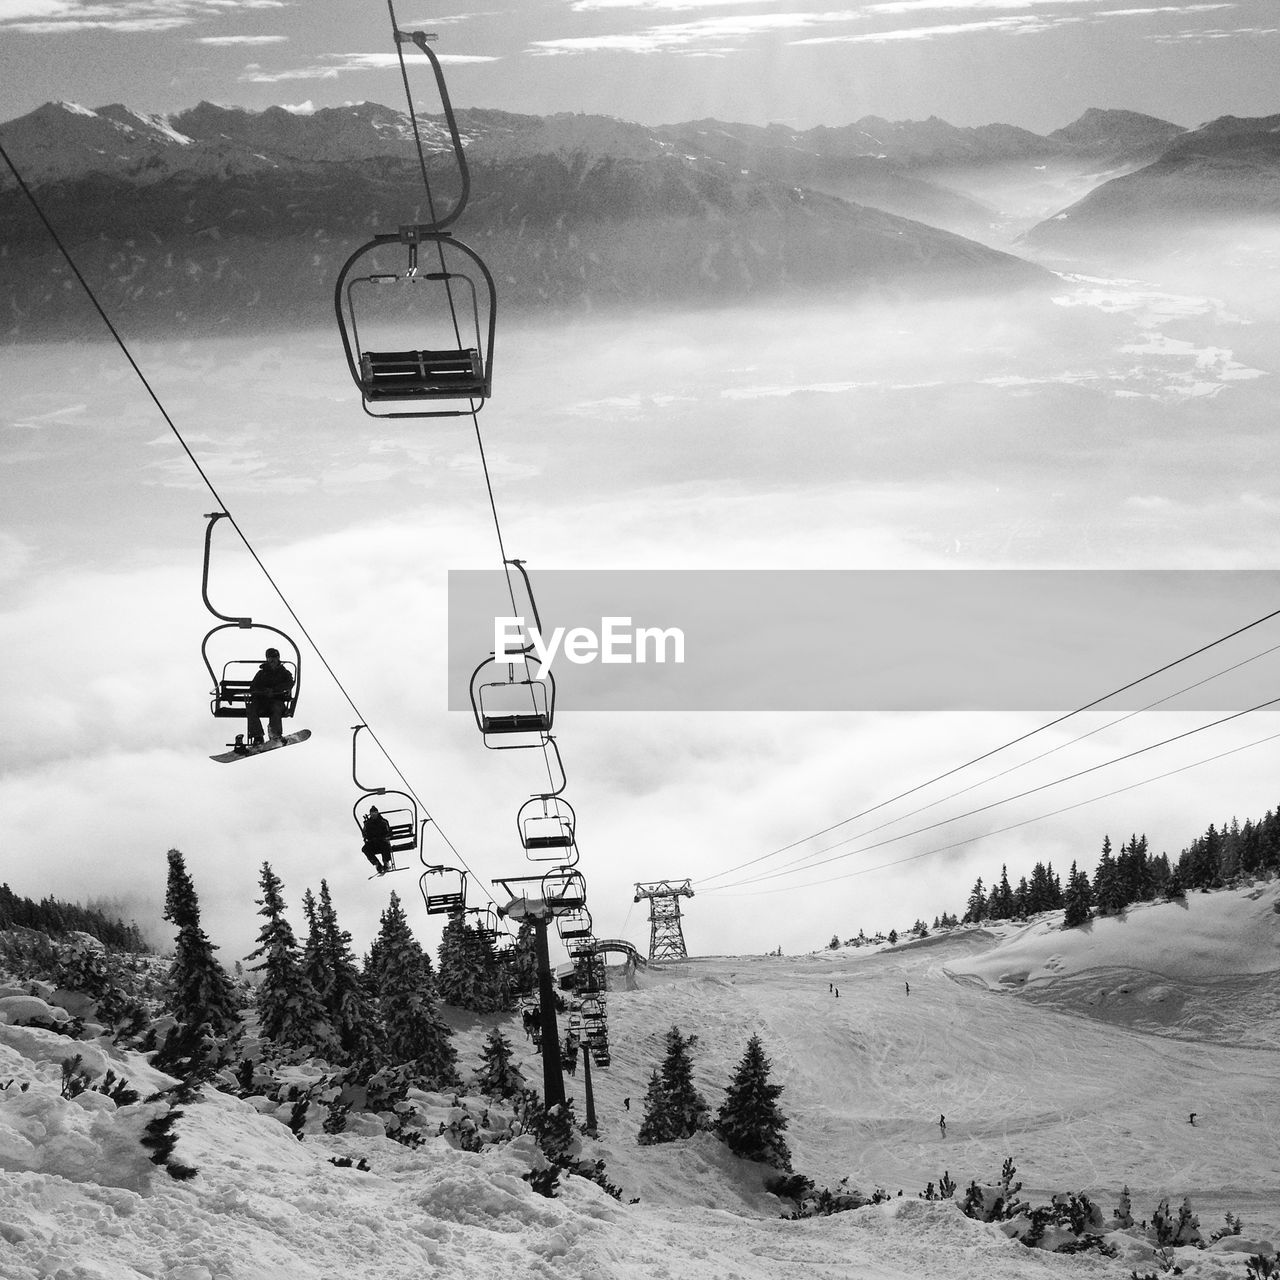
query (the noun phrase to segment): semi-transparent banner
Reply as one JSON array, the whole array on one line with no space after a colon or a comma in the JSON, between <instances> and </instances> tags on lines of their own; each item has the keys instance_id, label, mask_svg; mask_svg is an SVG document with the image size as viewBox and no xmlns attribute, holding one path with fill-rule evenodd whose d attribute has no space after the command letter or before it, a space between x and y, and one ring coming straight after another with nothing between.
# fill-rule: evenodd
<instances>
[{"instance_id":1,"label":"semi-transparent banner","mask_svg":"<svg viewBox=\"0 0 1280 1280\"><path fill-rule=\"evenodd\" d=\"M472 691L506 663L474 673L493 653L527 650L541 662L529 672L552 673L559 711L740 711L1071 710L1121 689L1102 705L1117 711L1157 705L1176 710L1239 710L1280 695L1280 620L1257 622L1280 607L1280 571L986 571L530 570L538 621L521 577L493 571L452 571L449 575L449 706L457 711L472 708ZM1169 664L1177 664L1154 679L1141 678ZM1206 652L1185 662L1177 661L1206 645Z\"/></svg>"}]
</instances>

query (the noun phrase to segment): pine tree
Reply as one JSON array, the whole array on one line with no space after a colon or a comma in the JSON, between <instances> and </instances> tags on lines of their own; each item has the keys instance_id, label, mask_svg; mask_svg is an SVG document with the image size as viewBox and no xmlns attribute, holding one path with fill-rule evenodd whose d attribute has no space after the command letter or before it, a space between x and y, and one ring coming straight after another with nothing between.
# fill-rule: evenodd
<instances>
[{"instance_id":1,"label":"pine tree","mask_svg":"<svg viewBox=\"0 0 1280 1280\"><path fill-rule=\"evenodd\" d=\"M507 964L507 979L512 996L529 995L538 989L538 965L536 947L536 931L534 923L528 919L523 919L520 923L511 951L511 957Z\"/></svg>"},{"instance_id":2,"label":"pine tree","mask_svg":"<svg viewBox=\"0 0 1280 1280\"><path fill-rule=\"evenodd\" d=\"M314 1026L318 1018L327 1021L318 993L304 975L297 941L291 926L284 916L283 885L265 860L261 867L260 882L263 896L257 900L266 922L258 934L259 947L246 958L262 960L251 971L264 971L264 977L256 996L261 1033L284 1048L297 1049L310 1046L315 1038Z\"/></svg>"},{"instance_id":3,"label":"pine tree","mask_svg":"<svg viewBox=\"0 0 1280 1280\"><path fill-rule=\"evenodd\" d=\"M207 1026L216 1040L234 1034L240 1028L240 1009L233 984L215 957L216 949L200 927L200 912L195 888L186 870L184 857L178 849L170 849L168 853L169 868L164 916L178 927L175 954L167 979L167 1009L181 1024L192 1029Z\"/></svg>"},{"instance_id":4,"label":"pine tree","mask_svg":"<svg viewBox=\"0 0 1280 1280\"><path fill-rule=\"evenodd\" d=\"M651 1072L644 1105L644 1112L637 1140L640 1145L652 1145L673 1141L676 1136L666 1114L666 1099L664 1086L658 1068L654 1067Z\"/></svg>"},{"instance_id":5,"label":"pine tree","mask_svg":"<svg viewBox=\"0 0 1280 1280\"><path fill-rule=\"evenodd\" d=\"M1098 866L1095 872L1093 884L1093 898L1100 916L1114 915L1122 911L1128 903L1120 879L1118 865L1112 854L1112 848L1110 839L1108 834L1104 839Z\"/></svg>"},{"instance_id":6,"label":"pine tree","mask_svg":"<svg viewBox=\"0 0 1280 1280\"><path fill-rule=\"evenodd\" d=\"M1014 914L1014 896L1008 878L1007 865L1002 864L1000 883L996 892L999 919L1011 919Z\"/></svg>"},{"instance_id":7,"label":"pine tree","mask_svg":"<svg viewBox=\"0 0 1280 1280\"><path fill-rule=\"evenodd\" d=\"M787 1171L791 1169L790 1151L782 1133L788 1123L778 1108L777 1099L784 1087L768 1081L771 1064L764 1054L759 1037L753 1035L748 1042L744 1055L729 1085L715 1122L715 1131L735 1155Z\"/></svg>"},{"instance_id":8,"label":"pine tree","mask_svg":"<svg viewBox=\"0 0 1280 1280\"><path fill-rule=\"evenodd\" d=\"M984 891L982 878L979 877L969 897L963 923L980 923L986 913L987 901Z\"/></svg>"},{"instance_id":9,"label":"pine tree","mask_svg":"<svg viewBox=\"0 0 1280 1280\"><path fill-rule=\"evenodd\" d=\"M1071 928L1080 925L1092 918L1092 893L1087 873L1078 869L1074 860L1068 878L1068 884L1064 899L1065 910L1063 928Z\"/></svg>"},{"instance_id":10,"label":"pine tree","mask_svg":"<svg viewBox=\"0 0 1280 1280\"><path fill-rule=\"evenodd\" d=\"M690 1052L697 1042L697 1036L686 1037L674 1025L665 1036L666 1050L661 1068L654 1071L645 1100L645 1111L638 1137L641 1145L650 1145L688 1138L701 1129L709 1127L709 1107L693 1082Z\"/></svg>"},{"instance_id":11,"label":"pine tree","mask_svg":"<svg viewBox=\"0 0 1280 1280\"><path fill-rule=\"evenodd\" d=\"M301 963L302 983L315 993L317 1002L311 1022L312 1041L317 1055L333 1062L341 1060L343 1053L340 1040L333 1024L325 994L329 983L324 956L323 938L315 896L309 888L304 892L303 907L308 926L308 936L303 951Z\"/></svg>"},{"instance_id":12,"label":"pine tree","mask_svg":"<svg viewBox=\"0 0 1280 1280\"><path fill-rule=\"evenodd\" d=\"M430 974L429 959L411 930L397 894L393 891L381 918L381 926L374 951L377 957L376 985L382 1022L381 1055L392 1065L410 1064L412 1068L408 1081L418 1087L439 1090L460 1086L452 1034L437 1012Z\"/></svg>"},{"instance_id":13,"label":"pine tree","mask_svg":"<svg viewBox=\"0 0 1280 1280\"><path fill-rule=\"evenodd\" d=\"M441 934L441 938L437 951L437 991L442 1002L448 1005L461 1008L468 997L470 984L467 969L467 944L465 918L461 912L454 912L449 915Z\"/></svg>"},{"instance_id":14,"label":"pine tree","mask_svg":"<svg viewBox=\"0 0 1280 1280\"><path fill-rule=\"evenodd\" d=\"M504 1098L518 1097L528 1086L522 1071L512 1060L512 1047L496 1026L491 1030L482 1050L482 1062L474 1084L480 1093L491 1097Z\"/></svg>"},{"instance_id":15,"label":"pine tree","mask_svg":"<svg viewBox=\"0 0 1280 1280\"><path fill-rule=\"evenodd\" d=\"M329 1015L329 1021L344 1057L353 1060L370 1056L377 1041L377 1030L372 1002L362 983L351 945L350 933L339 927L326 880L322 879L315 920L318 937L318 958L323 974L323 985L318 989Z\"/></svg>"}]
</instances>

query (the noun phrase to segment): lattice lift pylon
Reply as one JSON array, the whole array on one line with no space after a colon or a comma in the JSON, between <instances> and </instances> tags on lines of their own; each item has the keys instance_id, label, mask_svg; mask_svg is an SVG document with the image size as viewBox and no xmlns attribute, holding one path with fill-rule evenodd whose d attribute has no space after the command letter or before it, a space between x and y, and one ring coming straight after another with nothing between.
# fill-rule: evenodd
<instances>
[{"instance_id":1,"label":"lattice lift pylon","mask_svg":"<svg viewBox=\"0 0 1280 1280\"><path fill-rule=\"evenodd\" d=\"M644 884L636 883L634 901L638 903L645 898L650 900L650 919L651 929L648 961L688 958L682 931L679 897L694 897L690 880L675 882L665 881Z\"/></svg>"}]
</instances>

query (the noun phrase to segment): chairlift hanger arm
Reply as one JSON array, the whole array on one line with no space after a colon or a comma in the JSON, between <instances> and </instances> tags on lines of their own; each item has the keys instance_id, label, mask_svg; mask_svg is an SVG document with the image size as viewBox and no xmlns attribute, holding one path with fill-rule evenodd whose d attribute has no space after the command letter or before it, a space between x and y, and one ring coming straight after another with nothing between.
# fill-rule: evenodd
<instances>
[{"instance_id":1,"label":"chairlift hanger arm","mask_svg":"<svg viewBox=\"0 0 1280 1280\"><path fill-rule=\"evenodd\" d=\"M364 723L352 727L353 731L352 744L352 776L354 785L365 795L383 795L387 792L385 787L370 787L360 782L357 775L357 741L359 732L367 727Z\"/></svg>"},{"instance_id":2,"label":"chairlift hanger arm","mask_svg":"<svg viewBox=\"0 0 1280 1280\"><path fill-rule=\"evenodd\" d=\"M532 798L553 798L561 796L567 785L567 777L558 745L553 735L548 734L544 745L550 747L561 779L560 785L545 792L538 793Z\"/></svg>"},{"instance_id":3,"label":"chairlift hanger arm","mask_svg":"<svg viewBox=\"0 0 1280 1280\"><path fill-rule=\"evenodd\" d=\"M514 566L519 572L523 580L536 626L540 634L542 631L542 624L528 573L525 568L525 560L515 558L505 560L505 564Z\"/></svg>"},{"instance_id":4,"label":"chairlift hanger arm","mask_svg":"<svg viewBox=\"0 0 1280 1280\"><path fill-rule=\"evenodd\" d=\"M425 174L425 163L417 133L416 118L402 49L405 43L412 43L427 57L432 69L448 129L461 181L460 193L453 209L432 224L437 229L447 226L457 219L469 199L470 189L469 169L440 61L427 42L438 38L434 33L402 31L398 26L392 0L388 0L388 8L410 116L418 144L419 156Z\"/></svg>"},{"instance_id":5,"label":"chairlift hanger arm","mask_svg":"<svg viewBox=\"0 0 1280 1280\"><path fill-rule=\"evenodd\" d=\"M228 512L219 511L211 513L207 513L205 517L208 521L205 533L202 580L202 597L207 610L215 617L226 623L247 629L253 625L251 617L232 616L224 614L214 608L208 596L208 585L211 555L211 542L213 529L219 519L228 518Z\"/></svg>"}]
</instances>

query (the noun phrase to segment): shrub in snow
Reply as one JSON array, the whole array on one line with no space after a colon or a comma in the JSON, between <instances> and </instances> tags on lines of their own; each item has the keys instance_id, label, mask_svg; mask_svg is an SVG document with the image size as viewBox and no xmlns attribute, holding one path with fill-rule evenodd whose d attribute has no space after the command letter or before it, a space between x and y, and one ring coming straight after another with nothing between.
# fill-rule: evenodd
<instances>
[{"instance_id":1,"label":"shrub in snow","mask_svg":"<svg viewBox=\"0 0 1280 1280\"><path fill-rule=\"evenodd\" d=\"M1131 1200L1129 1190L1126 1183L1122 1190L1117 1207L1114 1212L1114 1217L1118 1226L1122 1228L1132 1227L1133 1223Z\"/></svg>"},{"instance_id":2,"label":"shrub in snow","mask_svg":"<svg viewBox=\"0 0 1280 1280\"><path fill-rule=\"evenodd\" d=\"M1233 1236L1241 1235L1243 1230L1242 1219L1228 1211L1225 1215L1225 1226L1213 1232L1210 1238L1211 1243Z\"/></svg>"},{"instance_id":3,"label":"shrub in snow","mask_svg":"<svg viewBox=\"0 0 1280 1280\"><path fill-rule=\"evenodd\" d=\"M1189 1198L1185 1197L1176 1215L1172 1212L1167 1197L1161 1199L1151 1219L1151 1230L1156 1244L1166 1247L1203 1243L1198 1218L1192 1211Z\"/></svg>"},{"instance_id":4,"label":"shrub in snow","mask_svg":"<svg viewBox=\"0 0 1280 1280\"><path fill-rule=\"evenodd\" d=\"M797 1220L835 1214L882 1202L890 1198L886 1191L878 1189L869 1197L864 1196L855 1188L849 1187L847 1178L841 1179L835 1192L829 1188L816 1189L811 1179L799 1174L789 1174L767 1180L764 1188L781 1198L794 1200L796 1207L794 1211L780 1215L787 1220Z\"/></svg>"},{"instance_id":5,"label":"shrub in snow","mask_svg":"<svg viewBox=\"0 0 1280 1280\"><path fill-rule=\"evenodd\" d=\"M149 1158L151 1162L164 1168L171 1178L182 1181L196 1176L197 1170L173 1160L172 1155L177 1140L171 1129L184 1112L170 1109L155 1117L146 1124L144 1134L140 1140L142 1146L151 1152Z\"/></svg>"}]
</instances>

